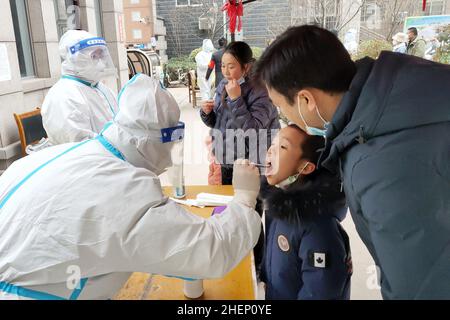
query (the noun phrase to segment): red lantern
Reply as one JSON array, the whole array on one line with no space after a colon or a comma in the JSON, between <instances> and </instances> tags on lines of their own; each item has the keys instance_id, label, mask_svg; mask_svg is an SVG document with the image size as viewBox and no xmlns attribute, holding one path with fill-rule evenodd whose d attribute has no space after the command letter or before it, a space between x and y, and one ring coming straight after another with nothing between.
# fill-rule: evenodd
<instances>
[{"instance_id":1,"label":"red lantern","mask_svg":"<svg viewBox=\"0 0 450 320\"><path fill-rule=\"evenodd\" d=\"M234 34L236 30L236 23L238 32L241 31L242 27L242 23L243 9L243 5L242 0L228 0L228 2L224 4L223 8L222 6L222 11L227 11L227 13L229 20L229 24L230 34Z\"/></svg>"}]
</instances>

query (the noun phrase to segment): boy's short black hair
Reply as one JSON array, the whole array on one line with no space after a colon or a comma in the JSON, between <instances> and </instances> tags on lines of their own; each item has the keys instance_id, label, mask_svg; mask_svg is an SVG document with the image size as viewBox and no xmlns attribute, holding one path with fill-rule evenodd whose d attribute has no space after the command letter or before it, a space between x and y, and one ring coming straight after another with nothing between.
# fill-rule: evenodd
<instances>
[{"instance_id":1,"label":"boy's short black hair","mask_svg":"<svg viewBox=\"0 0 450 320\"><path fill-rule=\"evenodd\" d=\"M324 138L319 136L313 136L306 133L295 124L289 124L288 127L292 128L298 131L303 137L303 141L300 146L303 154L302 158L307 160L317 166L322 149L323 150L325 142Z\"/></svg>"},{"instance_id":2,"label":"boy's short black hair","mask_svg":"<svg viewBox=\"0 0 450 320\"><path fill-rule=\"evenodd\" d=\"M411 31L416 37L418 34L418 32L417 28L413 27L410 27L409 29L408 27L408 31Z\"/></svg>"},{"instance_id":3,"label":"boy's short black hair","mask_svg":"<svg viewBox=\"0 0 450 320\"><path fill-rule=\"evenodd\" d=\"M262 80L269 87L274 89L286 97L289 103L294 104L294 98L298 91L307 87L317 88L330 93L341 93L347 91L356 72L356 67L349 54L338 38L331 32L319 27L310 25L304 25L290 28L278 37L265 51L258 62L255 75L258 80Z\"/></svg>"}]
</instances>

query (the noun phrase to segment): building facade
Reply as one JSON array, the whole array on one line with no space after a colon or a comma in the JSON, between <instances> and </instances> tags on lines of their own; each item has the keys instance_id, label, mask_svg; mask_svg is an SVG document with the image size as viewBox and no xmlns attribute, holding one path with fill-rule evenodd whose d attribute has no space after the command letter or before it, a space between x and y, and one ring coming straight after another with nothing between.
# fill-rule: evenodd
<instances>
[{"instance_id":1,"label":"building facade","mask_svg":"<svg viewBox=\"0 0 450 320\"><path fill-rule=\"evenodd\" d=\"M361 41L376 39L391 41L392 36L398 32L402 33L406 17L420 16L441 15L450 15L450 0L427 0L426 11L423 10L423 0L404 0L400 2L396 2L389 0L366 0L365 4L362 10L361 17Z\"/></svg>"},{"instance_id":2,"label":"building facade","mask_svg":"<svg viewBox=\"0 0 450 320\"><path fill-rule=\"evenodd\" d=\"M59 0L0 0L0 63L0 174L10 164L21 156L21 152L18 131L13 114L26 112L41 106L47 92L59 79L61 75L60 67L61 63L58 46L61 35L68 29L81 28L94 34L105 38L113 60L118 71L118 79L112 78L105 81L108 86L117 91L128 79L128 69L124 42L125 38L123 19L123 6L121 0L81 0L77 1Z\"/></svg>"},{"instance_id":3,"label":"building facade","mask_svg":"<svg viewBox=\"0 0 450 320\"><path fill-rule=\"evenodd\" d=\"M304 24L316 24L332 30L336 29L341 36L351 28L359 28L360 11L362 2L357 0L277 0L275 4L274 0L258 0L244 6L243 31L237 35L236 39L246 41L249 45L263 48L280 33L290 26ZM217 39L225 35L230 39L224 14L220 10L223 4L223 0L157 0L157 13L166 20L168 53L169 57L178 56L188 54L194 49L200 47L204 38L212 38L216 44ZM200 30L200 20L206 16L211 17L213 30Z\"/></svg>"},{"instance_id":4,"label":"building facade","mask_svg":"<svg viewBox=\"0 0 450 320\"><path fill-rule=\"evenodd\" d=\"M172 57L189 54L194 49L201 47L203 39L207 38L212 39L216 47L218 39L225 36L230 41L230 35L225 13L221 11L224 1L222 0L157 0L157 14L164 18L167 30L167 50L169 57ZM278 0L275 7L273 0L258 0L244 6L243 30L236 34L236 40L241 40L246 41L250 46L265 47L276 31L287 28L290 22L290 11L289 0ZM204 24L205 18L209 23Z\"/></svg>"},{"instance_id":5,"label":"building facade","mask_svg":"<svg viewBox=\"0 0 450 320\"><path fill-rule=\"evenodd\" d=\"M156 41L156 51L160 56L163 62L167 60L167 56L166 52L167 48L166 37L166 30L164 24L164 20L156 15L156 0L123 0L124 11L126 42L127 46L133 46L138 44L142 44L148 48L152 47L151 40L153 36Z\"/></svg>"}]
</instances>

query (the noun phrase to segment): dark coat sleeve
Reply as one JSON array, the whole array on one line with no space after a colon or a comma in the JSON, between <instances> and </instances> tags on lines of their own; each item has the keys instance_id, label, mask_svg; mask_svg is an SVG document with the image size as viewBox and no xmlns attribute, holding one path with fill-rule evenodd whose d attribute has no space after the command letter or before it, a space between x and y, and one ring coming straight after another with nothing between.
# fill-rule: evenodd
<instances>
[{"instance_id":1,"label":"dark coat sleeve","mask_svg":"<svg viewBox=\"0 0 450 320\"><path fill-rule=\"evenodd\" d=\"M260 89L252 88L246 99L242 96L234 100L227 99L227 103L228 107L232 108L232 116L235 129L239 128L245 131L249 129L269 129L271 122L275 120L273 109L274 108L268 95L266 90Z\"/></svg>"},{"instance_id":2,"label":"dark coat sleeve","mask_svg":"<svg viewBox=\"0 0 450 320\"><path fill-rule=\"evenodd\" d=\"M215 111L210 112L212 113L207 114L202 111L204 110L200 110L200 115L202 120L205 125L211 128L214 128L216 123L216 115Z\"/></svg>"}]
</instances>

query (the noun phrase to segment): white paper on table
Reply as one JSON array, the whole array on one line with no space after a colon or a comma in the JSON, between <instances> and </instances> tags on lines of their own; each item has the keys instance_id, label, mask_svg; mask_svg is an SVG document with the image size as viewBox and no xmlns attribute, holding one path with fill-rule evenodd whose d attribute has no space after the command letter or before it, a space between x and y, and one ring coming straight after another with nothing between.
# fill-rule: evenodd
<instances>
[{"instance_id":1,"label":"white paper on table","mask_svg":"<svg viewBox=\"0 0 450 320\"><path fill-rule=\"evenodd\" d=\"M194 206L202 208L207 207L213 207L229 205L227 204L233 200L233 196L229 196L206 193L198 194L196 199L190 199L182 200L173 198L169 198L177 203L189 206Z\"/></svg>"},{"instance_id":2,"label":"white paper on table","mask_svg":"<svg viewBox=\"0 0 450 320\"><path fill-rule=\"evenodd\" d=\"M0 43L0 81L9 81L12 79L11 76L11 72L10 68L9 63L7 48L5 43Z\"/></svg>"},{"instance_id":3,"label":"white paper on table","mask_svg":"<svg viewBox=\"0 0 450 320\"><path fill-rule=\"evenodd\" d=\"M188 199L184 200L173 198L169 198L173 201L180 204L190 206L195 206L200 208L204 208L205 206L198 203L197 200L192 199Z\"/></svg>"},{"instance_id":4,"label":"white paper on table","mask_svg":"<svg viewBox=\"0 0 450 320\"><path fill-rule=\"evenodd\" d=\"M198 194L196 199L199 204L207 206L223 206L227 205L233 200L233 196L228 196L215 194L205 193L202 193Z\"/></svg>"}]
</instances>

